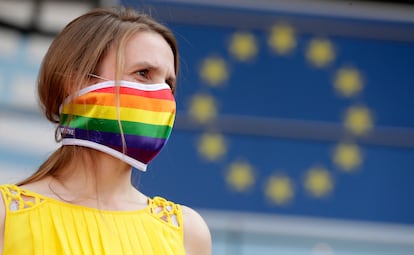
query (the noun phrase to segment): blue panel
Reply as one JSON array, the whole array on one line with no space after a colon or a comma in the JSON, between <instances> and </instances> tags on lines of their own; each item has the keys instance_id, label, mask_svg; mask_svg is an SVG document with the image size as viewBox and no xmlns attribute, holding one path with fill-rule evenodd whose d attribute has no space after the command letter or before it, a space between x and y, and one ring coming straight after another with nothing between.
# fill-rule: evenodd
<instances>
[{"instance_id":1,"label":"blue panel","mask_svg":"<svg viewBox=\"0 0 414 255\"><path fill-rule=\"evenodd\" d=\"M264 13L276 21L279 15L292 24L297 33L295 49L287 56L276 55L269 47L267 43L271 21L261 27L234 22L238 14L261 16L259 11L233 10L221 26L213 20L219 13L213 8L206 8L203 14L210 12L211 24L199 24L181 21L183 12L176 16L172 11L174 4L153 5L151 9L154 14L170 13L159 18L167 20L179 40L181 68L177 93L178 109L177 127L167 146L158 158L150 165L147 173L138 175L135 180L142 190L151 195L159 194L191 206L213 209L271 213L414 224L414 204L411 199L414 192L414 143L412 139L414 126L414 77L411 70L414 65L414 41L390 37L386 31L413 30L413 24L404 24L314 17L306 26L296 20L303 18L286 13ZM254 130L245 134L233 132L231 128L223 132L227 145L224 155L213 162L205 160L198 152L197 144L202 134L211 129L220 133L223 127L218 123L185 129L192 96L201 93L213 96L219 107L219 119L228 116L239 116L250 129L262 130L261 122L249 122L250 117L264 117L270 119L303 121L304 125L296 127L306 133L309 123L329 123L334 126L335 138L324 139L326 134L316 132L315 137L289 137L253 134ZM391 132L385 134L392 144L384 144L374 135L370 141L358 143L361 139L343 129L344 114L349 106L362 105L371 111L374 125L373 130L385 130L389 127L404 129L408 135L404 145L392 143L392 135L399 135ZM361 73L363 84L362 92L350 98L340 97L333 87L334 76L340 68L351 66ZM229 79L220 87L210 86L200 78L199 71L203 60L212 56L223 58L229 68ZM238 61L229 52L229 39L237 31L247 31L253 35L257 43L258 54L249 62ZM320 166L327 170L332 178L332 190L326 197L320 198L310 195L304 185L305 174L313 166ZM307 47L311 41L320 36L328 39L335 48L334 62L323 68L317 68L309 63L306 57ZM265 186L270 177L280 172L289 177L293 186L293 198L286 204L274 204L265 194ZM238 160L248 162L253 168L254 179L251 187L242 192L234 191L226 180L229 165ZM333 152L338 144L344 141L355 142L359 145L361 161L353 172L345 171L333 161ZM340 31L333 31L331 23L340 21L342 25ZM188 17L193 17L191 6L179 5L186 8ZM358 28L372 26L372 31L362 31ZM121 1L126 4L135 4L135 1ZM352 30L360 33L352 36Z\"/></svg>"}]
</instances>

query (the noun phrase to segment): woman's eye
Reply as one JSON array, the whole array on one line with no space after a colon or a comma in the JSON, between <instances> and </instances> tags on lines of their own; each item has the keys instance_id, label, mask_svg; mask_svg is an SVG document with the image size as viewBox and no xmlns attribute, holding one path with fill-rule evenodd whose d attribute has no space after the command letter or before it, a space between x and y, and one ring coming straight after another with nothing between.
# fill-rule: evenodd
<instances>
[{"instance_id":1,"label":"woman's eye","mask_svg":"<svg viewBox=\"0 0 414 255\"><path fill-rule=\"evenodd\" d=\"M135 73L139 76L147 79L148 77L148 70L140 70Z\"/></svg>"}]
</instances>

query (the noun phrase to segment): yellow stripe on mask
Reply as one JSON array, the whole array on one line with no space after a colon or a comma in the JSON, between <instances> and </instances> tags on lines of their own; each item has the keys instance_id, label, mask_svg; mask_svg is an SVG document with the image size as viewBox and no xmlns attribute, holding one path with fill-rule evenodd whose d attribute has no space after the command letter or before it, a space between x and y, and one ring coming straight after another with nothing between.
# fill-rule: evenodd
<instances>
[{"instance_id":1,"label":"yellow stripe on mask","mask_svg":"<svg viewBox=\"0 0 414 255\"><path fill-rule=\"evenodd\" d=\"M125 121L130 121L156 125L167 125L172 127L174 120L170 112L157 112L138 109L126 108L120 107L119 110L120 116L120 120ZM88 105L82 104L67 104L63 109L61 113L81 116L91 118L118 120L118 108L113 106Z\"/></svg>"}]
</instances>

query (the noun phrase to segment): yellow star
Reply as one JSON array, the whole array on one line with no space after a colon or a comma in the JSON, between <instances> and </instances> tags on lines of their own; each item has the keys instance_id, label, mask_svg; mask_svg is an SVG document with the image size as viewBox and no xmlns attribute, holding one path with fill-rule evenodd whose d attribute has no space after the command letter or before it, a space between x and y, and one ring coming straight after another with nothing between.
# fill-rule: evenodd
<instances>
[{"instance_id":1,"label":"yellow star","mask_svg":"<svg viewBox=\"0 0 414 255\"><path fill-rule=\"evenodd\" d=\"M334 58L335 58L335 54L333 46L329 40L320 38L318 39L314 39L309 43L308 48L306 54L307 59L315 66L319 68L325 67L326 66L331 63Z\"/></svg>"},{"instance_id":2,"label":"yellow star","mask_svg":"<svg viewBox=\"0 0 414 255\"><path fill-rule=\"evenodd\" d=\"M257 54L257 50L256 41L254 35L250 33L244 32L238 32L233 35L230 42L230 47L229 49L231 54L239 60L242 61L246 61L252 58Z\"/></svg>"},{"instance_id":3,"label":"yellow star","mask_svg":"<svg viewBox=\"0 0 414 255\"><path fill-rule=\"evenodd\" d=\"M346 97L350 97L353 96L362 90L363 85L360 73L356 69L352 68L340 68L336 74L336 75L334 83L335 89L342 95Z\"/></svg>"},{"instance_id":4,"label":"yellow star","mask_svg":"<svg viewBox=\"0 0 414 255\"><path fill-rule=\"evenodd\" d=\"M329 172L325 169L321 167L315 167L308 170L305 180L305 188L314 196L319 198L327 195L331 192L333 184L332 183L332 179Z\"/></svg>"},{"instance_id":5,"label":"yellow star","mask_svg":"<svg viewBox=\"0 0 414 255\"><path fill-rule=\"evenodd\" d=\"M359 148L356 144L346 143L342 143L338 145L337 146L334 152L334 163L340 167L345 171L349 172L353 171L361 164L362 160L362 154Z\"/></svg>"},{"instance_id":6,"label":"yellow star","mask_svg":"<svg viewBox=\"0 0 414 255\"><path fill-rule=\"evenodd\" d=\"M203 62L201 67L200 74L201 78L210 85L213 86L217 86L221 84L228 79L229 74L228 73L228 69L226 63L222 58L216 57L209 57L211 58L206 58Z\"/></svg>"},{"instance_id":7,"label":"yellow star","mask_svg":"<svg viewBox=\"0 0 414 255\"><path fill-rule=\"evenodd\" d=\"M254 171L251 165L245 162L238 161L240 162L235 162L230 165L229 168L226 180L227 180L228 184L234 189L239 192L243 192L246 191L252 187L255 181Z\"/></svg>"},{"instance_id":8,"label":"yellow star","mask_svg":"<svg viewBox=\"0 0 414 255\"><path fill-rule=\"evenodd\" d=\"M371 130L373 126L373 122L370 110L368 108L364 107L357 106L353 106L348 109L345 116L345 127L354 134L357 135L362 135L367 133Z\"/></svg>"},{"instance_id":9,"label":"yellow star","mask_svg":"<svg viewBox=\"0 0 414 255\"><path fill-rule=\"evenodd\" d=\"M295 33L294 29L290 26L286 24L279 24L272 27L268 41L269 46L277 53L283 55L284 55L290 52L295 48L297 43L296 42Z\"/></svg>"},{"instance_id":10,"label":"yellow star","mask_svg":"<svg viewBox=\"0 0 414 255\"><path fill-rule=\"evenodd\" d=\"M206 123L216 118L217 114L217 108L216 103L213 97L208 95L203 95L199 94L201 95L196 95L192 97L190 104L189 115L196 121L200 123Z\"/></svg>"},{"instance_id":11,"label":"yellow star","mask_svg":"<svg viewBox=\"0 0 414 255\"><path fill-rule=\"evenodd\" d=\"M279 175L274 175L269 178L266 184L265 189L265 193L268 198L274 203L278 205L283 205L288 203L292 198L294 194L293 186L289 178L285 176Z\"/></svg>"},{"instance_id":12,"label":"yellow star","mask_svg":"<svg viewBox=\"0 0 414 255\"><path fill-rule=\"evenodd\" d=\"M207 133L203 135L202 135L198 143L198 150L201 155L206 159L211 161L215 161L221 157L226 153L227 149L226 143L224 137L219 134Z\"/></svg>"}]
</instances>

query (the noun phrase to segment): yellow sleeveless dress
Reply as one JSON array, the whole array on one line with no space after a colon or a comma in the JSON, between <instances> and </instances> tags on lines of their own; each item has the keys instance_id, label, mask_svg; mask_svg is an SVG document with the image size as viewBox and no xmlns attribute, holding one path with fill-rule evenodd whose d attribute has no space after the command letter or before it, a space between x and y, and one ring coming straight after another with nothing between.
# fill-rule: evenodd
<instances>
[{"instance_id":1,"label":"yellow sleeveless dress","mask_svg":"<svg viewBox=\"0 0 414 255\"><path fill-rule=\"evenodd\" d=\"M0 191L4 199L6 211L3 255L121 255L165 255L184 255L182 214L181 207L160 197L149 199L148 206L144 209L132 211L115 211L101 210L72 204L53 199L28 190L23 189L15 185L0 185Z\"/></svg>"}]
</instances>

